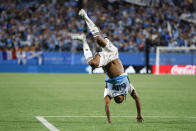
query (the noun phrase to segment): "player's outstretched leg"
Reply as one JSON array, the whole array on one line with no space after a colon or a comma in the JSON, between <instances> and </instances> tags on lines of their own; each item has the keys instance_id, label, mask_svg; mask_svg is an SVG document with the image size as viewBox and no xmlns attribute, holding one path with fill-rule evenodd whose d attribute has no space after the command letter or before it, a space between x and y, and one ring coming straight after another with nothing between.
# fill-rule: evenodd
<instances>
[{"instance_id":1,"label":"player's outstretched leg","mask_svg":"<svg viewBox=\"0 0 196 131\"><path fill-rule=\"evenodd\" d=\"M79 40L83 42L83 49L84 55L88 63L92 58L93 60L93 56L88 44L86 40L86 36L83 34L71 34L71 38L75 40Z\"/></svg>"},{"instance_id":2,"label":"player's outstretched leg","mask_svg":"<svg viewBox=\"0 0 196 131\"><path fill-rule=\"evenodd\" d=\"M94 24L90 18L89 18L84 9L81 9L78 14L80 16L84 19L90 31L93 35L95 37L99 35L99 31L98 27Z\"/></svg>"},{"instance_id":3,"label":"player's outstretched leg","mask_svg":"<svg viewBox=\"0 0 196 131\"><path fill-rule=\"evenodd\" d=\"M81 16L85 21L88 27L96 41L97 41L98 45L99 45L104 48L107 44L107 41L101 36L98 28L87 15L84 9L81 9L78 14L80 15L78 16Z\"/></svg>"}]
</instances>

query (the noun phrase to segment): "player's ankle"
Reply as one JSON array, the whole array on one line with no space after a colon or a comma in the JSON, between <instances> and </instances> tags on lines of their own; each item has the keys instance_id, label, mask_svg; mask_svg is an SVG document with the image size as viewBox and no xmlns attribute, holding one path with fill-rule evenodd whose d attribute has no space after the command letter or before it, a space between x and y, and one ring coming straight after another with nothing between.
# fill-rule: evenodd
<instances>
[{"instance_id":1,"label":"player's ankle","mask_svg":"<svg viewBox=\"0 0 196 131\"><path fill-rule=\"evenodd\" d=\"M82 41L86 40L86 38L84 34L71 34L71 38L74 40L78 40Z\"/></svg>"},{"instance_id":2,"label":"player's ankle","mask_svg":"<svg viewBox=\"0 0 196 131\"><path fill-rule=\"evenodd\" d=\"M91 34L92 32L93 37L99 36L100 34L99 30L96 26L91 28L90 29Z\"/></svg>"}]
</instances>

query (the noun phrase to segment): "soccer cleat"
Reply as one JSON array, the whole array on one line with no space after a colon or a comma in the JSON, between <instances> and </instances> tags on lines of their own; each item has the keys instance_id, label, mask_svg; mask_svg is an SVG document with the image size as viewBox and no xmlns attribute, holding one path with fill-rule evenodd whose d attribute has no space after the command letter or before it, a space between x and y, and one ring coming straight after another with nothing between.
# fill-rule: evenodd
<instances>
[{"instance_id":1,"label":"soccer cleat","mask_svg":"<svg viewBox=\"0 0 196 131\"><path fill-rule=\"evenodd\" d=\"M95 37L99 35L99 30L95 24L93 22L87 15L84 9L81 9L78 14L80 16L84 19L90 31L93 35Z\"/></svg>"},{"instance_id":2,"label":"soccer cleat","mask_svg":"<svg viewBox=\"0 0 196 131\"><path fill-rule=\"evenodd\" d=\"M83 41L85 39L85 35L83 34L71 34L71 38L74 40L78 40Z\"/></svg>"},{"instance_id":3,"label":"soccer cleat","mask_svg":"<svg viewBox=\"0 0 196 131\"><path fill-rule=\"evenodd\" d=\"M80 16L83 18L85 18L86 14L87 15L84 9L81 9L78 14Z\"/></svg>"}]
</instances>

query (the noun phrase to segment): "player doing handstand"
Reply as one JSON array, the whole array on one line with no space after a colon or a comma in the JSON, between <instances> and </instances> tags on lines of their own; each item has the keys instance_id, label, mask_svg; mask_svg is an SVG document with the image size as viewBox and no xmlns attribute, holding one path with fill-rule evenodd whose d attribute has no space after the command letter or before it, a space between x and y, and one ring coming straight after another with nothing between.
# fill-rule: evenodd
<instances>
[{"instance_id":1,"label":"player doing handstand","mask_svg":"<svg viewBox=\"0 0 196 131\"><path fill-rule=\"evenodd\" d=\"M88 27L94 38L98 44L102 49L102 51L97 53L93 56L93 55L87 43L86 38L84 34L76 35L72 35L72 39L75 39L83 41L83 47L84 55L89 65L96 68L99 67L103 67L104 70L106 74L106 80L105 78L106 84L105 90L104 92L105 110L107 117L107 123L112 123L110 115L110 107L111 99L114 98L115 102L118 103L122 103L126 95L129 93L135 101L136 105L137 113L137 118L136 118L138 122L142 122L143 120L141 113L141 106L139 98L134 88L130 83L128 76L124 71L123 65L122 64L118 56L118 50L112 43L108 38L103 38L100 34L100 32L98 28L90 19L87 15L85 11L86 10L80 9L79 14L85 21Z\"/></svg>"}]
</instances>

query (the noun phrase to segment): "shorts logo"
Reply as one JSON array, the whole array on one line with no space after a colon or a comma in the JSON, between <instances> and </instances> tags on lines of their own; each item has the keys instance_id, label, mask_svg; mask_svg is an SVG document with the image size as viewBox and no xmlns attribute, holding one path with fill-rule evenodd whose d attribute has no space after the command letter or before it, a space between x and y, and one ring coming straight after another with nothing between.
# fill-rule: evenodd
<instances>
[{"instance_id":1,"label":"shorts logo","mask_svg":"<svg viewBox=\"0 0 196 131\"><path fill-rule=\"evenodd\" d=\"M112 89L118 91L119 91L126 88L126 85L127 84L123 83L119 85L113 85Z\"/></svg>"}]
</instances>

